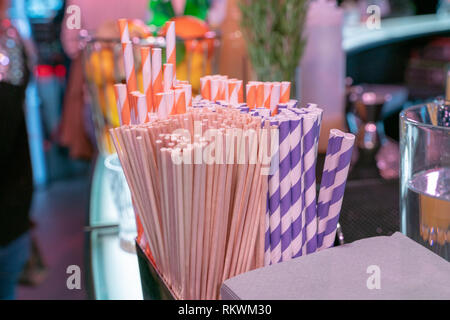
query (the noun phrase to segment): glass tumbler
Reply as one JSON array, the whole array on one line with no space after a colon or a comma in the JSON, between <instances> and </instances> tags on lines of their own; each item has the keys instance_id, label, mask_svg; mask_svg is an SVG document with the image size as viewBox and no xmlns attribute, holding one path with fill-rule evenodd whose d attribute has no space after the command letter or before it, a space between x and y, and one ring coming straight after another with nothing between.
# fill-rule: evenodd
<instances>
[{"instance_id":1,"label":"glass tumbler","mask_svg":"<svg viewBox=\"0 0 450 320\"><path fill-rule=\"evenodd\" d=\"M116 153L108 156L105 160L105 165L108 170L108 178L115 206L117 208L119 217L119 239L121 248L128 252L135 252L135 239L137 235L136 221L130 192L124 173L117 155Z\"/></svg>"},{"instance_id":2,"label":"glass tumbler","mask_svg":"<svg viewBox=\"0 0 450 320\"><path fill-rule=\"evenodd\" d=\"M437 102L414 106L403 111L400 115L400 145L401 159L400 182L401 186L400 195L400 202L401 230L404 234L441 256L450 262L450 234L449 230L450 222L450 146L449 105L436 101Z\"/></svg>"}]
</instances>

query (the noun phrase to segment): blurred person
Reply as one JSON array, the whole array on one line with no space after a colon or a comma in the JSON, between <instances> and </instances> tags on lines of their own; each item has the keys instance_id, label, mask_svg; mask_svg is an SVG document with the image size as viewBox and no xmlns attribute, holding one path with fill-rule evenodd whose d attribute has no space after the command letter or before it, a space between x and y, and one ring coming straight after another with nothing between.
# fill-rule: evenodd
<instances>
[{"instance_id":1,"label":"blurred person","mask_svg":"<svg viewBox=\"0 0 450 320\"><path fill-rule=\"evenodd\" d=\"M24 110L25 91L30 75L25 45L17 30L8 18L7 11L9 7L9 0L0 0L0 105L2 113L0 120L0 167L2 171L0 183L0 299L14 299L16 286L30 253L30 231L31 223L29 215L33 191L32 172Z\"/></svg>"}]
</instances>

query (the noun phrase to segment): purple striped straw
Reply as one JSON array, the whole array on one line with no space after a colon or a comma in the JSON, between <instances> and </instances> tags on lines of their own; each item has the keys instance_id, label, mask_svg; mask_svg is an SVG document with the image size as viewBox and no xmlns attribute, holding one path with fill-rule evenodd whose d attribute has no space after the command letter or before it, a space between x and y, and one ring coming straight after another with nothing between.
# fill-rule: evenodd
<instances>
[{"instance_id":1,"label":"purple striped straw","mask_svg":"<svg viewBox=\"0 0 450 320\"><path fill-rule=\"evenodd\" d=\"M292 234L291 229L291 222L292 216L290 208L291 208L291 191L290 170L291 166L290 161L290 131L289 120L286 118L281 118L279 122L279 158L280 162L279 167L280 195L280 205L281 227L281 243L282 261L287 261L292 258L291 243L291 238Z\"/></svg>"},{"instance_id":2,"label":"purple striped straw","mask_svg":"<svg viewBox=\"0 0 450 320\"><path fill-rule=\"evenodd\" d=\"M325 214L326 226L323 235L323 242L319 249L320 250L333 246L335 238L337 225L339 220L339 214L341 209L344 191L350 165L353 148L355 140L355 135L347 133L344 136L341 147L339 151L339 158L336 170L334 182L332 186L332 195L329 204L328 212Z\"/></svg>"},{"instance_id":3,"label":"purple striped straw","mask_svg":"<svg viewBox=\"0 0 450 320\"><path fill-rule=\"evenodd\" d=\"M292 240L291 244L293 257L297 257L300 254L303 242L302 239L302 214L301 180L302 172L302 164L301 160L302 150L301 138L302 128L302 116L290 116L290 149L291 171L290 175L291 183L291 200L292 222Z\"/></svg>"},{"instance_id":4,"label":"purple striped straw","mask_svg":"<svg viewBox=\"0 0 450 320\"><path fill-rule=\"evenodd\" d=\"M304 182L303 200L304 204L303 210L305 217L305 225L303 231L306 235L306 243L303 244L302 253L304 254L306 248L306 253L308 254L316 251L317 247L317 240L316 236L317 232L316 201L315 164L316 166L315 150L314 148L317 131L314 125L317 119L317 115L310 113L303 115L303 130L302 143L304 148L303 152L304 172L303 170Z\"/></svg>"},{"instance_id":5,"label":"purple striped straw","mask_svg":"<svg viewBox=\"0 0 450 320\"><path fill-rule=\"evenodd\" d=\"M270 227L270 239L271 261L272 264L277 263L281 261L281 227L280 204L280 190L279 167L279 148L272 156L271 161L271 165L268 184L269 194L269 201L270 219L269 223ZM276 121L271 121L271 126L279 123Z\"/></svg>"},{"instance_id":6,"label":"purple striped straw","mask_svg":"<svg viewBox=\"0 0 450 320\"><path fill-rule=\"evenodd\" d=\"M323 232L325 231L326 223L326 218L332 194L332 186L334 181L339 158L339 153L344 135L342 131L335 129L330 130L330 131L324 166L322 176L321 185L319 193L317 208L318 224L318 247L322 246L323 238Z\"/></svg>"},{"instance_id":7,"label":"purple striped straw","mask_svg":"<svg viewBox=\"0 0 450 320\"><path fill-rule=\"evenodd\" d=\"M269 198L269 194L267 194L267 201L265 217L265 240L264 255L264 266L266 266L270 265L271 258L270 243L270 219Z\"/></svg>"}]
</instances>

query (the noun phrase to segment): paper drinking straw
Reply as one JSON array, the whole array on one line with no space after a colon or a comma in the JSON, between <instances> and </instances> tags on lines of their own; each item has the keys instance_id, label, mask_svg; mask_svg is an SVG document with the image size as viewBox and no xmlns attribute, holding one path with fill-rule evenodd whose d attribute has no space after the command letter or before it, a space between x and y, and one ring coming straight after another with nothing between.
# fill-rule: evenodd
<instances>
[{"instance_id":1,"label":"paper drinking straw","mask_svg":"<svg viewBox=\"0 0 450 320\"><path fill-rule=\"evenodd\" d=\"M129 32L128 25L128 20L126 19L118 19L118 24L119 28L120 36L121 43L126 43L130 42Z\"/></svg>"},{"instance_id":2,"label":"paper drinking straw","mask_svg":"<svg viewBox=\"0 0 450 320\"><path fill-rule=\"evenodd\" d=\"M317 115L317 118L315 124L314 124L316 132L315 143L315 156L317 159L318 151L319 139L321 127L323 113L323 109L316 107L318 106L314 104L308 107L310 113Z\"/></svg>"},{"instance_id":3,"label":"paper drinking straw","mask_svg":"<svg viewBox=\"0 0 450 320\"><path fill-rule=\"evenodd\" d=\"M256 82L256 107L259 108L264 107L264 92L265 94L264 87L264 83L262 82Z\"/></svg>"},{"instance_id":4,"label":"paper drinking straw","mask_svg":"<svg viewBox=\"0 0 450 320\"><path fill-rule=\"evenodd\" d=\"M139 91L133 91L129 94L130 108L130 112L131 124L138 124L140 123L139 119L138 110L137 99L140 93Z\"/></svg>"},{"instance_id":5,"label":"paper drinking straw","mask_svg":"<svg viewBox=\"0 0 450 320\"><path fill-rule=\"evenodd\" d=\"M192 86L189 84L183 84L182 87L183 87L185 91L185 96L186 108L186 110L188 106L192 106Z\"/></svg>"},{"instance_id":6,"label":"paper drinking straw","mask_svg":"<svg viewBox=\"0 0 450 320\"><path fill-rule=\"evenodd\" d=\"M163 65L164 69L164 91L166 92L172 89L173 83L173 64L169 63L167 63Z\"/></svg>"},{"instance_id":7,"label":"paper drinking straw","mask_svg":"<svg viewBox=\"0 0 450 320\"><path fill-rule=\"evenodd\" d=\"M270 82L264 82L263 85L263 95L264 93L263 100L263 106L266 108L270 109L270 101L271 97L272 83Z\"/></svg>"},{"instance_id":8,"label":"paper drinking straw","mask_svg":"<svg viewBox=\"0 0 450 320\"><path fill-rule=\"evenodd\" d=\"M221 100L220 97L221 93L220 91L221 81L222 80L215 77L213 77L210 82L211 82L211 101L216 101Z\"/></svg>"},{"instance_id":9,"label":"paper drinking straw","mask_svg":"<svg viewBox=\"0 0 450 320\"><path fill-rule=\"evenodd\" d=\"M291 221L292 217L291 204L291 189L290 170L291 166L290 161L290 134L289 119L283 119L279 121L279 157L280 165L279 163L280 199L281 234L281 243L282 261L289 261L292 257L292 249L291 245L292 235Z\"/></svg>"},{"instance_id":10,"label":"paper drinking straw","mask_svg":"<svg viewBox=\"0 0 450 320\"><path fill-rule=\"evenodd\" d=\"M152 48L152 58L151 56L152 71L151 76L152 74L152 90L154 97L154 108L156 112L157 110L158 104L156 101L156 94L163 92L163 79L162 72L161 49L159 48Z\"/></svg>"},{"instance_id":11,"label":"paper drinking straw","mask_svg":"<svg viewBox=\"0 0 450 320\"><path fill-rule=\"evenodd\" d=\"M221 100L224 100L228 102L229 96L230 95L228 85L228 81L227 77L223 77L221 81Z\"/></svg>"},{"instance_id":12,"label":"paper drinking straw","mask_svg":"<svg viewBox=\"0 0 450 320\"><path fill-rule=\"evenodd\" d=\"M317 228L316 205L316 194L315 171L316 162L314 145L317 131L314 124L317 119L317 115L309 113L303 116L303 132L302 143L304 148L303 152L304 170L304 201L305 227L303 232L306 232L306 242L303 246L307 254L315 252L317 248ZM304 249L302 253L306 253Z\"/></svg>"},{"instance_id":13,"label":"paper drinking straw","mask_svg":"<svg viewBox=\"0 0 450 320\"><path fill-rule=\"evenodd\" d=\"M151 66L150 51L150 47L141 47L140 52L141 50L141 67L142 71L143 87L144 93L146 97L146 101L149 113L154 111L153 105L152 82Z\"/></svg>"},{"instance_id":14,"label":"paper drinking straw","mask_svg":"<svg viewBox=\"0 0 450 320\"><path fill-rule=\"evenodd\" d=\"M228 80L227 87L228 85L228 102L233 105L238 105L238 90L239 90L237 81L232 80Z\"/></svg>"},{"instance_id":15,"label":"paper drinking straw","mask_svg":"<svg viewBox=\"0 0 450 320\"><path fill-rule=\"evenodd\" d=\"M143 94L140 93L136 95L137 99L137 108L138 120L140 124L144 123L148 121L148 110L146 102L146 96Z\"/></svg>"},{"instance_id":16,"label":"paper drinking straw","mask_svg":"<svg viewBox=\"0 0 450 320\"><path fill-rule=\"evenodd\" d=\"M118 112L120 117L120 121L121 125L129 125L130 123L130 110L128 98L127 89L125 84L115 84L114 86L116 98L116 100L118 104Z\"/></svg>"},{"instance_id":17,"label":"paper drinking straw","mask_svg":"<svg viewBox=\"0 0 450 320\"><path fill-rule=\"evenodd\" d=\"M303 173L301 158L303 150L302 149L301 138L302 134L302 116L299 115L289 117L290 131L290 151L291 169L290 173L291 187L291 199L292 221L292 257L298 257L301 253L301 249L303 244L302 231L302 218L301 214L303 209L301 181L302 171Z\"/></svg>"},{"instance_id":18,"label":"paper drinking straw","mask_svg":"<svg viewBox=\"0 0 450 320\"><path fill-rule=\"evenodd\" d=\"M244 90L243 81L241 80L237 80L236 85L237 83L238 99L238 103L244 103L244 93L243 95Z\"/></svg>"},{"instance_id":19,"label":"paper drinking straw","mask_svg":"<svg viewBox=\"0 0 450 320\"><path fill-rule=\"evenodd\" d=\"M338 164L336 169L335 178L332 188L332 196L329 204L329 208L326 217L326 227L323 233L323 242L319 250L322 250L333 246L335 238L337 225L342 204L343 196L345 190L345 186L351 161L351 157L355 140L355 136L351 134L347 133L344 136L339 154Z\"/></svg>"},{"instance_id":20,"label":"paper drinking straw","mask_svg":"<svg viewBox=\"0 0 450 320\"><path fill-rule=\"evenodd\" d=\"M257 88L255 84L248 84L247 83L246 88L247 105L250 109L254 109L256 106L256 90Z\"/></svg>"},{"instance_id":21,"label":"paper drinking straw","mask_svg":"<svg viewBox=\"0 0 450 320\"><path fill-rule=\"evenodd\" d=\"M164 93L158 93L155 95L156 99L157 113L159 119L166 119L168 115L166 103L166 94Z\"/></svg>"},{"instance_id":22,"label":"paper drinking straw","mask_svg":"<svg viewBox=\"0 0 450 320\"><path fill-rule=\"evenodd\" d=\"M269 197L270 219L270 239L271 261L272 264L277 263L281 261L281 227L280 204L280 190L279 167L279 151L277 148L276 153L272 155L268 186L269 190ZM278 130L278 125L274 127ZM274 124L277 122L273 122L270 124Z\"/></svg>"},{"instance_id":23,"label":"paper drinking straw","mask_svg":"<svg viewBox=\"0 0 450 320\"><path fill-rule=\"evenodd\" d=\"M128 93L131 94L131 92L136 91L137 89L135 70L133 52L132 44L129 40L128 42L122 44L123 53L124 57L124 64L126 76L126 81Z\"/></svg>"},{"instance_id":24,"label":"paper drinking straw","mask_svg":"<svg viewBox=\"0 0 450 320\"><path fill-rule=\"evenodd\" d=\"M167 115L174 114L176 114L175 103L175 94L174 90L170 90L166 92L165 91L166 101Z\"/></svg>"},{"instance_id":25,"label":"paper drinking straw","mask_svg":"<svg viewBox=\"0 0 450 320\"><path fill-rule=\"evenodd\" d=\"M284 82L281 82L281 90L280 101L281 103L285 103L289 102L290 98L290 87L291 83L286 81L282 81Z\"/></svg>"},{"instance_id":26,"label":"paper drinking straw","mask_svg":"<svg viewBox=\"0 0 450 320\"><path fill-rule=\"evenodd\" d=\"M211 78L210 76L206 76L201 78L200 79L200 84L201 86L200 91L202 98L208 100L212 100L211 97Z\"/></svg>"},{"instance_id":27,"label":"paper drinking straw","mask_svg":"<svg viewBox=\"0 0 450 320\"><path fill-rule=\"evenodd\" d=\"M168 24L168 25L166 33L166 62L173 65L172 73L172 77L171 78L173 82L176 80L176 43L175 26L175 22L171 21L170 21L166 23Z\"/></svg>"},{"instance_id":28,"label":"paper drinking straw","mask_svg":"<svg viewBox=\"0 0 450 320\"><path fill-rule=\"evenodd\" d=\"M319 249L322 245L323 241L323 236L326 226L326 219L332 195L334 181L339 158L339 151L341 148L342 141L344 137L344 133L336 129L331 129L329 136L325 160L323 170L322 177L317 206L318 226L318 235L317 240Z\"/></svg>"},{"instance_id":29,"label":"paper drinking straw","mask_svg":"<svg viewBox=\"0 0 450 320\"><path fill-rule=\"evenodd\" d=\"M175 111L174 115L175 114L184 114L186 111L186 103L185 94L185 90L184 88L182 89L178 89L174 90L175 94L175 107L173 111L171 112Z\"/></svg>"},{"instance_id":30,"label":"paper drinking straw","mask_svg":"<svg viewBox=\"0 0 450 320\"><path fill-rule=\"evenodd\" d=\"M272 85L270 97L270 106L271 114L272 116L277 114L278 112L277 106L279 102L280 98L280 96L281 84L277 82L273 82Z\"/></svg>"}]
</instances>

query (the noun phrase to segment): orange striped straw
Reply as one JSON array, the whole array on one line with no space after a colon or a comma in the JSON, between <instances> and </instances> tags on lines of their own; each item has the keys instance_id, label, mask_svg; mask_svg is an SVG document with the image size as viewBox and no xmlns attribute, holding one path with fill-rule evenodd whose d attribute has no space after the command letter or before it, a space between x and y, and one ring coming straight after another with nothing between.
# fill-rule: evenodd
<instances>
[{"instance_id":1,"label":"orange striped straw","mask_svg":"<svg viewBox=\"0 0 450 320\"><path fill-rule=\"evenodd\" d=\"M156 94L159 93L163 92L163 84L162 79L163 81L162 72L162 66L161 49L159 48L153 48L152 51L152 55L151 60L152 64L152 90L154 97L154 102L153 107L156 111L157 109L159 104L157 103L156 98Z\"/></svg>"},{"instance_id":2,"label":"orange striped straw","mask_svg":"<svg viewBox=\"0 0 450 320\"><path fill-rule=\"evenodd\" d=\"M136 76L135 71L133 52L132 44L129 40L128 42L122 44L123 53L124 57L124 64L126 76L127 89L129 94L132 92L137 90Z\"/></svg>"},{"instance_id":3,"label":"orange striped straw","mask_svg":"<svg viewBox=\"0 0 450 320\"><path fill-rule=\"evenodd\" d=\"M184 84L182 87L183 87L185 91L185 95L186 109L188 106L192 106L192 85L188 84Z\"/></svg>"},{"instance_id":4,"label":"orange striped straw","mask_svg":"<svg viewBox=\"0 0 450 320\"><path fill-rule=\"evenodd\" d=\"M242 103L244 102L243 93L244 90L243 85L243 81L241 80L237 80L236 85L237 83L238 89L237 87L238 97L238 103Z\"/></svg>"},{"instance_id":5,"label":"orange striped straw","mask_svg":"<svg viewBox=\"0 0 450 320\"><path fill-rule=\"evenodd\" d=\"M270 82L264 82L264 100L263 104L265 108L270 108L270 96L272 87L272 83Z\"/></svg>"},{"instance_id":6,"label":"orange striped straw","mask_svg":"<svg viewBox=\"0 0 450 320\"><path fill-rule=\"evenodd\" d=\"M212 100L211 97L211 77L209 76L205 76L200 79L201 87L201 94L202 98L208 100Z\"/></svg>"},{"instance_id":7,"label":"orange striped straw","mask_svg":"<svg viewBox=\"0 0 450 320\"><path fill-rule=\"evenodd\" d=\"M184 88L182 89L176 89L175 92L175 108L173 109L171 114L182 114L186 113L186 105L185 90Z\"/></svg>"},{"instance_id":8,"label":"orange striped straw","mask_svg":"<svg viewBox=\"0 0 450 320\"><path fill-rule=\"evenodd\" d=\"M142 70L143 86L144 92L146 99L146 103L148 108L148 112L152 112L153 111L153 107L152 84L151 64L150 53L150 48L148 47L141 47L141 62Z\"/></svg>"},{"instance_id":9,"label":"orange striped straw","mask_svg":"<svg viewBox=\"0 0 450 320\"><path fill-rule=\"evenodd\" d=\"M131 99L130 97L131 105L131 120L132 124L137 124L142 123L140 120L140 111L138 108L138 98L143 94L139 91L134 91L130 93ZM146 113L143 113L145 114L141 117L145 116Z\"/></svg>"},{"instance_id":10,"label":"orange striped straw","mask_svg":"<svg viewBox=\"0 0 450 320\"><path fill-rule=\"evenodd\" d=\"M228 86L228 82L227 78L223 77L222 78L220 82L220 100L223 100L228 102L229 94Z\"/></svg>"},{"instance_id":11,"label":"orange striped straw","mask_svg":"<svg viewBox=\"0 0 450 320\"><path fill-rule=\"evenodd\" d=\"M228 80L228 84L227 82L228 88L228 95L227 100L230 104L235 105L239 104L238 103L238 87L237 80Z\"/></svg>"},{"instance_id":12,"label":"orange striped straw","mask_svg":"<svg viewBox=\"0 0 450 320\"><path fill-rule=\"evenodd\" d=\"M141 124L147 122L148 122L149 117L148 116L148 110L147 106L146 97L144 94L140 93L139 92L136 96L137 100L137 113L138 122Z\"/></svg>"},{"instance_id":13,"label":"orange striped straw","mask_svg":"<svg viewBox=\"0 0 450 320\"><path fill-rule=\"evenodd\" d=\"M130 110L128 98L127 89L125 84L116 84L115 83L114 88L118 110L119 118L121 126L122 125L130 125Z\"/></svg>"},{"instance_id":14,"label":"orange striped straw","mask_svg":"<svg viewBox=\"0 0 450 320\"><path fill-rule=\"evenodd\" d=\"M164 82L164 91L166 92L172 89L173 85L173 64L169 63L167 63L163 65L164 79L163 84Z\"/></svg>"},{"instance_id":15,"label":"orange striped straw","mask_svg":"<svg viewBox=\"0 0 450 320\"><path fill-rule=\"evenodd\" d=\"M167 115L172 114L176 114L172 112L175 112L175 94L174 90L170 90L166 92L165 91L166 99L165 97L166 101Z\"/></svg>"},{"instance_id":16,"label":"orange striped straw","mask_svg":"<svg viewBox=\"0 0 450 320\"><path fill-rule=\"evenodd\" d=\"M220 100L220 89L221 79L219 79L215 77L213 77L210 82L211 82L211 101L215 101L213 102Z\"/></svg>"},{"instance_id":17,"label":"orange striped straw","mask_svg":"<svg viewBox=\"0 0 450 320\"><path fill-rule=\"evenodd\" d=\"M247 102L247 106L251 109L255 108L256 106L256 98L257 84L253 83L248 83L246 86L246 92Z\"/></svg>"},{"instance_id":18,"label":"orange striped straw","mask_svg":"<svg viewBox=\"0 0 450 320\"><path fill-rule=\"evenodd\" d=\"M281 83L277 82L273 82L272 85L270 97L270 105L271 113L272 115L276 115L278 113L278 109L277 106L280 101L281 85Z\"/></svg>"},{"instance_id":19,"label":"orange striped straw","mask_svg":"<svg viewBox=\"0 0 450 320\"><path fill-rule=\"evenodd\" d=\"M260 82L257 82L256 85L256 107L258 107L259 108L264 106L264 83Z\"/></svg>"},{"instance_id":20,"label":"orange striped straw","mask_svg":"<svg viewBox=\"0 0 450 320\"><path fill-rule=\"evenodd\" d=\"M128 20L126 19L118 19L118 24L120 33L120 37L121 43L127 43L130 41L128 25Z\"/></svg>"},{"instance_id":21,"label":"orange striped straw","mask_svg":"<svg viewBox=\"0 0 450 320\"><path fill-rule=\"evenodd\" d=\"M281 103L285 103L289 102L290 98L290 89L291 83L286 81L282 82L281 83L281 90L280 101Z\"/></svg>"},{"instance_id":22,"label":"orange striped straw","mask_svg":"<svg viewBox=\"0 0 450 320\"><path fill-rule=\"evenodd\" d=\"M166 94L163 92L159 93L157 93L155 94L157 110L157 115L159 119L166 119L167 117L166 97Z\"/></svg>"},{"instance_id":23,"label":"orange striped straw","mask_svg":"<svg viewBox=\"0 0 450 320\"><path fill-rule=\"evenodd\" d=\"M169 21L166 33L166 62L171 64L174 66L172 72L172 81L175 82L176 78L176 41L175 26L175 22L171 21Z\"/></svg>"}]
</instances>

